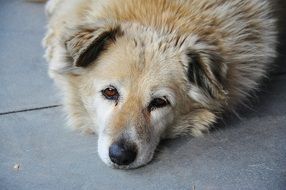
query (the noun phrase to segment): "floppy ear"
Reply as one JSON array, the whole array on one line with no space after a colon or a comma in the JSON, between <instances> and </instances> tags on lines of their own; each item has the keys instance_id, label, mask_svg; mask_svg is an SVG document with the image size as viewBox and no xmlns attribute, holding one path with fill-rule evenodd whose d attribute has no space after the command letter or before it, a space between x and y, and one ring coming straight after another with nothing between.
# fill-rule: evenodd
<instances>
[{"instance_id":1,"label":"floppy ear","mask_svg":"<svg viewBox=\"0 0 286 190\"><path fill-rule=\"evenodd\" d=\"M110 43L114 42L117 36L122 34L122 32L119 25L111 25L113 26L97 27L82 27L78 28L76 33L69 39L65 43L68 55L72 60L74 66L81 67L87 67L91 63L97 59L103 51L107 48Z\"/></svg>"},{"instance_id":2,"label":"floppy ear","mask_svg":"<svg viewBox=\"0 0 286 190\"><path fill-rule=\"evenodd\" d=\"M203 100L203 102L207 102L208 99L219 100L225 99L227 93L225 89L227 68L224 62L223 58L214 52L210 51L198 50L200 51L193 50L189 50L187 54L188 58L188 68L187 73L188 79L191 83L197 87L195 95L197 99ZM198 98L197 93L201 93L201 98Z\"/></svg>"},{"instance_id":3,"label":"floppy ear","mask_svg":"<svg viewBox=\"0 0 286 190\"><path fill-rule=\"evenodd\" d=\"M63 32L60 36L59 43L60 44L55 52L54 60L51 63L50 69L57 72L61 74L68 73L79 74L82 70L81 68L87 67L97 59L98 59L102 52L107 49L109 45L115 41L117 37L123 35L120 25L115 23L102 21L94 24L83 24L79 26L74 26L69 28L65 28Z\"/></svg>"}]
</instances>

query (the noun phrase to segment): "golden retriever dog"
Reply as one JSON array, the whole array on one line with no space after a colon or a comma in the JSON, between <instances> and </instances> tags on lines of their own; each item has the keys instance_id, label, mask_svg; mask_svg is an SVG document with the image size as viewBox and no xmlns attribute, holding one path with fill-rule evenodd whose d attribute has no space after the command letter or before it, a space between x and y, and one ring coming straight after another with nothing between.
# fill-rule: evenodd
<instances>
[{"instance_id":1,"label":"golden retriever dog","mask_svg":"<svg viewBox=\"0 0 286 190\"><path fill-rule=\"evenodd\" d=\"M103 162L112 167L124 169L135 168L146 164L151 161L160 139L171 138L181 135L188 134L195 136L199 136L208 131L211 127L224 112L234 110L237 105L249 97L250 93L257 89L261 80L267 73L276 55L276 35L275 20L272 15L272 9L268 0L49 0L46 5L47 15L49 19L48 28L44 41L46 52L45 56L49 64L49 73L63 94L63 102L67 115L69 127L83 131L93 131L98 134L98 153Z\"/></svg>"}]
</instances>

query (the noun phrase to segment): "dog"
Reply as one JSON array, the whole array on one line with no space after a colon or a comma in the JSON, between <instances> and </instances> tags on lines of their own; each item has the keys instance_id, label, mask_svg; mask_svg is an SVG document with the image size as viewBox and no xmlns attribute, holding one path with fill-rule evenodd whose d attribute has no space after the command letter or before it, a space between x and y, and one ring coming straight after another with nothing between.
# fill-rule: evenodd
<instances>
[{"instance_id":1,"label":"dog","mask_svg":"<svg viewBox=\"0 0 286 190\"><path fill-rule=\"evenodd\" d=\"M136 168L147 164L152 160L155 150L161 139L172 138L182 135L200 136L207 132L223 113L235 110L237 106L245 101L253 91L257 90L261 81L267 74L276 55L276 21L273 15L273 10L268 0L107 0L49 0L46 5L46 10L48 17L48 29L43 42L45 49L45 57L49 64L49 74L63 94L63 102L67 115L68 125L77 130L94 132L98 134L98 153L103 162L112 167L122 169Z\"/></svg>"}]
</instances>

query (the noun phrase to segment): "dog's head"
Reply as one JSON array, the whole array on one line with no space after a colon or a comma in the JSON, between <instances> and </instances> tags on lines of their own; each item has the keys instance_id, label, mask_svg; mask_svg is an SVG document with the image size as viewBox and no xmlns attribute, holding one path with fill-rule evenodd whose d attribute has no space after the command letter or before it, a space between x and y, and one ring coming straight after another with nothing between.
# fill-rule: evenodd
<instances>
[{"instance_id":1,"label":"dog's head","mask_svg":"<svg viewBox=\"0 0 286 190\"><path fill-rule=\"evenodd\" d=\"M106 164L119 168L131 168L138 167L147 163L152 159L155 150L161 138L173 136L184 133L193 133L198 134L207 129L208 125L215 120L215 114L210 110L214 107L218 107L219 103L224 97L223 85L226 69L221 57L217 55L213 49L205 44L196 35L189 36L165 29L150 28L137 24L108 22L102 21L95 24L78 26L71 30L61 39L64 54L65 67L57 70L67 76L72 76L77 86L75 90L83 104L86 111L92 121L93 125L99 136L98 145L98 151L101 158Z\"/></svg>"}]
</instances>

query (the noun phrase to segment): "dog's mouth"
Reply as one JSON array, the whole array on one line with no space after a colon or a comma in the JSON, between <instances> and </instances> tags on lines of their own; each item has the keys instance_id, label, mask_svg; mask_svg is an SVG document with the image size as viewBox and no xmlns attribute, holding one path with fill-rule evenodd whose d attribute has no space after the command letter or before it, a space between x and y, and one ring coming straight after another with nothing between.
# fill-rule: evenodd
<instances>
[{"instance_id":1,"label":"dog's mouth","mask_svg":"<svg viewBox=\"0 0 286 190\"><path fill-rule=\"evenodd\" d=\"M127 165L119 165L111 161L110 164L107 164L111 167L115 169L118 169L127 170L140 168L145 166L151 162L153 157L154 153L150 153L149 155L145 157L140 159L140 158L137 160L133 160L135 161Z\"/></svg>"}]
</instances>

